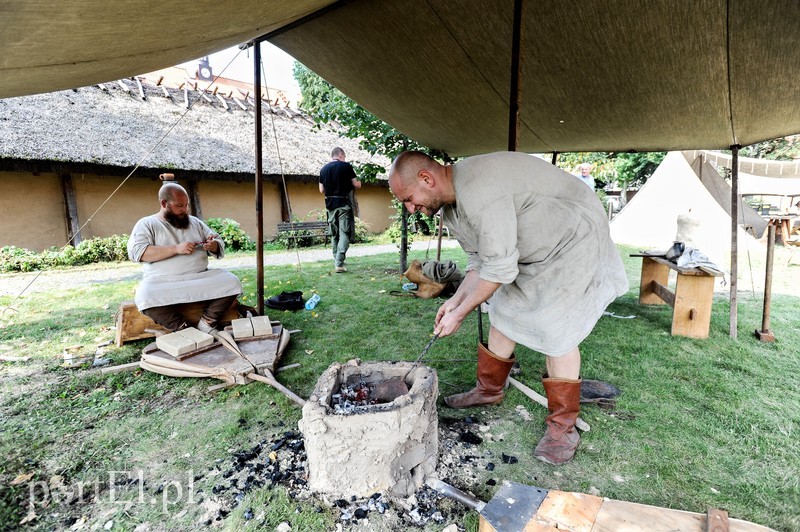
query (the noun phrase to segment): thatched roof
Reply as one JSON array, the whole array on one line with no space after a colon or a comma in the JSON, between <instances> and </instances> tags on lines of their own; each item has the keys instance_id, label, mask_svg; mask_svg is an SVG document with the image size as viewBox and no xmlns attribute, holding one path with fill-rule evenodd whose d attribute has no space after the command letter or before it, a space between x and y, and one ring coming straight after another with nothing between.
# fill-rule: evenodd
<instances>
[{"instance_id":1,"label":"thatched roof","mask_svg":"<svg viewBox=\"0 0 800 532\"><path fill-rule=\"evenodd\" d=\"M237 91L215 95L188 87L189 108L185 105L186 89L165 89L146 80L142 81L143 100L135 80L125 79L128 92L117 82L65 91L0 100L0 169L46 170L54 167L65 169L81 167L84 172L113 173L127 172L138 163L142 166L138 176L166 170L191 171L204 178L251 178L255 170L254 100ZM329 161L332 147L343 147L350 162L375 162L389 166L386 158L377 160L358 148L358 141L340 137L332 127L316 129L310 119L300 111L263 102L263 171L265 176L274 178L283 172L287 177L304 180L316 179L320 168Z\"/></svg>"}]
</instances>

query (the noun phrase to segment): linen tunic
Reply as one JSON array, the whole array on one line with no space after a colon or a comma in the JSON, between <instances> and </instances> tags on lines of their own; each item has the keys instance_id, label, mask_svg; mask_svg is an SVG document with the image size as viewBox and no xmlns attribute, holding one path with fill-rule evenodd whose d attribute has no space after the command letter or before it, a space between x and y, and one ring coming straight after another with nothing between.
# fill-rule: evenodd
<instances>
[{"instance_id":1,"label":"linen tunic","mask_svg":"<svg viewBox=\"0 0 800 532\"><path fill-rule=\"evenodd\" d=\"M141 311L149 308L190 302L210 300L242 293L241 283L237 277L226 270L216 269L208 269L208 253L199 245L191 255L177 255L160 261L143 263L143 278L136 290L135 301L137 308ZM156 214L143 218L136 223L128 242L128 255L133 262L142 262L141 257L148 245L167 246L189 241L201 242L214 233L204 222L191 215L189 226L185 229L179 229L171 225ZM224 243L220 238L216 238L220 250L214 255L218 258L224 257Z\"/></svg>"},{"instance_id":2,"label":"linen tunic","mask_svg":"<svg viewBox=\"0 0 800 532\"><path fill-rule=\"evenodd\" d=\"M566 354L588 336L608 304L628 290L628 282L620 256L610 236L606 214L597 196L579 179L536 157L516 152L502 152L463 159L451 168L457 203L443 207L443 220L470 258L466 271L477 270L481 279L502 284L490 300L489 315L492 325L509 338L532 349L551 356Z\"/></svg>"}]
</instances>

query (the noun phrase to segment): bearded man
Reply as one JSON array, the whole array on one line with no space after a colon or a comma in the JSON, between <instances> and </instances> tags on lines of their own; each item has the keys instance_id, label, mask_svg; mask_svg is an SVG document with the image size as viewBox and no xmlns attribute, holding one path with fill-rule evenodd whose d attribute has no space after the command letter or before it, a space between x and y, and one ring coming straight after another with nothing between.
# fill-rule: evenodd
<instances>
[{"instance_id":1,"label":"bearded man","mask_svg":"<svg viewBox=\"0 0 800 532\"><path fill-rule=\"evenodd\" d=\"M160 212L139 220L134 227L127 246L130 261L144 263L143 279L136 291L135 300L138 309L157 323L174 332L192 325L205 332L209 332L218 326L220 320L242 292L241 284L238 278L228 271L219 269L208 269L208 256L213 255L218 259L224 257L224 241L201 220L189 214L189 198L185 189L177 183L165 182L159 190ZM203 312L199 323L188 323L186 317L179 310L180 305L191 302L203 302Z\"/></svg>"}]
</instances>

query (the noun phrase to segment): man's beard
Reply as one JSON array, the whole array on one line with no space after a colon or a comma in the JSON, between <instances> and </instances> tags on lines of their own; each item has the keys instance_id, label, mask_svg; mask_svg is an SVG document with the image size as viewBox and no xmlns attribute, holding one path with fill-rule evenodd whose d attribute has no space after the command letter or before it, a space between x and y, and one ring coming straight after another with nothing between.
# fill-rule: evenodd
<instances>
[{"instance_id":1,"label":"man's beard","mask_svg":"<svg viewBox=\"0 0 800 532\"><path fill-rule=\"evenodd\" d=\"M184 229L188 228L190 223L190 219L187 214L181 215L174 214L168 211L164 215L167 222L174 227L180 229Z\"/></svg>"}]
</instances>

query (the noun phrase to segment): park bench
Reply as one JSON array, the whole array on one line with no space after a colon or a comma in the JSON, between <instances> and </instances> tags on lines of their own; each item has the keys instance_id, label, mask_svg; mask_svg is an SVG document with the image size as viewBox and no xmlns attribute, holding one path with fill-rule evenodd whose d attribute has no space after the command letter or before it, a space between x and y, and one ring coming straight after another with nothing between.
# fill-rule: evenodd
<instances>
[{"instance_id":1,"label":"park bench","mask_svg":"<svg viewBox=\"0 0 800 532\"><path fill-rule=\"evenodd\" d=\"M294 233L294 236L290 236L290 238L297 238L308 235L313 236L320 236L324 237L326 245L328 241L328 221L316 221L294 222L281 222L277 224L277 229L278 233Z\"/></svg>"},{"instance_id":2,"label":"park bench","mask_svg":"<svg viewBox=\"0 0 800 532\"><path fill-rule=\"evenodd\" d=\"M713 299L714 281L719 274L710 273L699 268L685 268L661 257L644 254L632 254L631 257L642 257L642 265L639 303L643 305L669 305L673 310L671 334L696 338L707 338L709 333L711 312ZM674 292L668 288L670 269L678 273Z\"/></svg>"}]
</instances>

